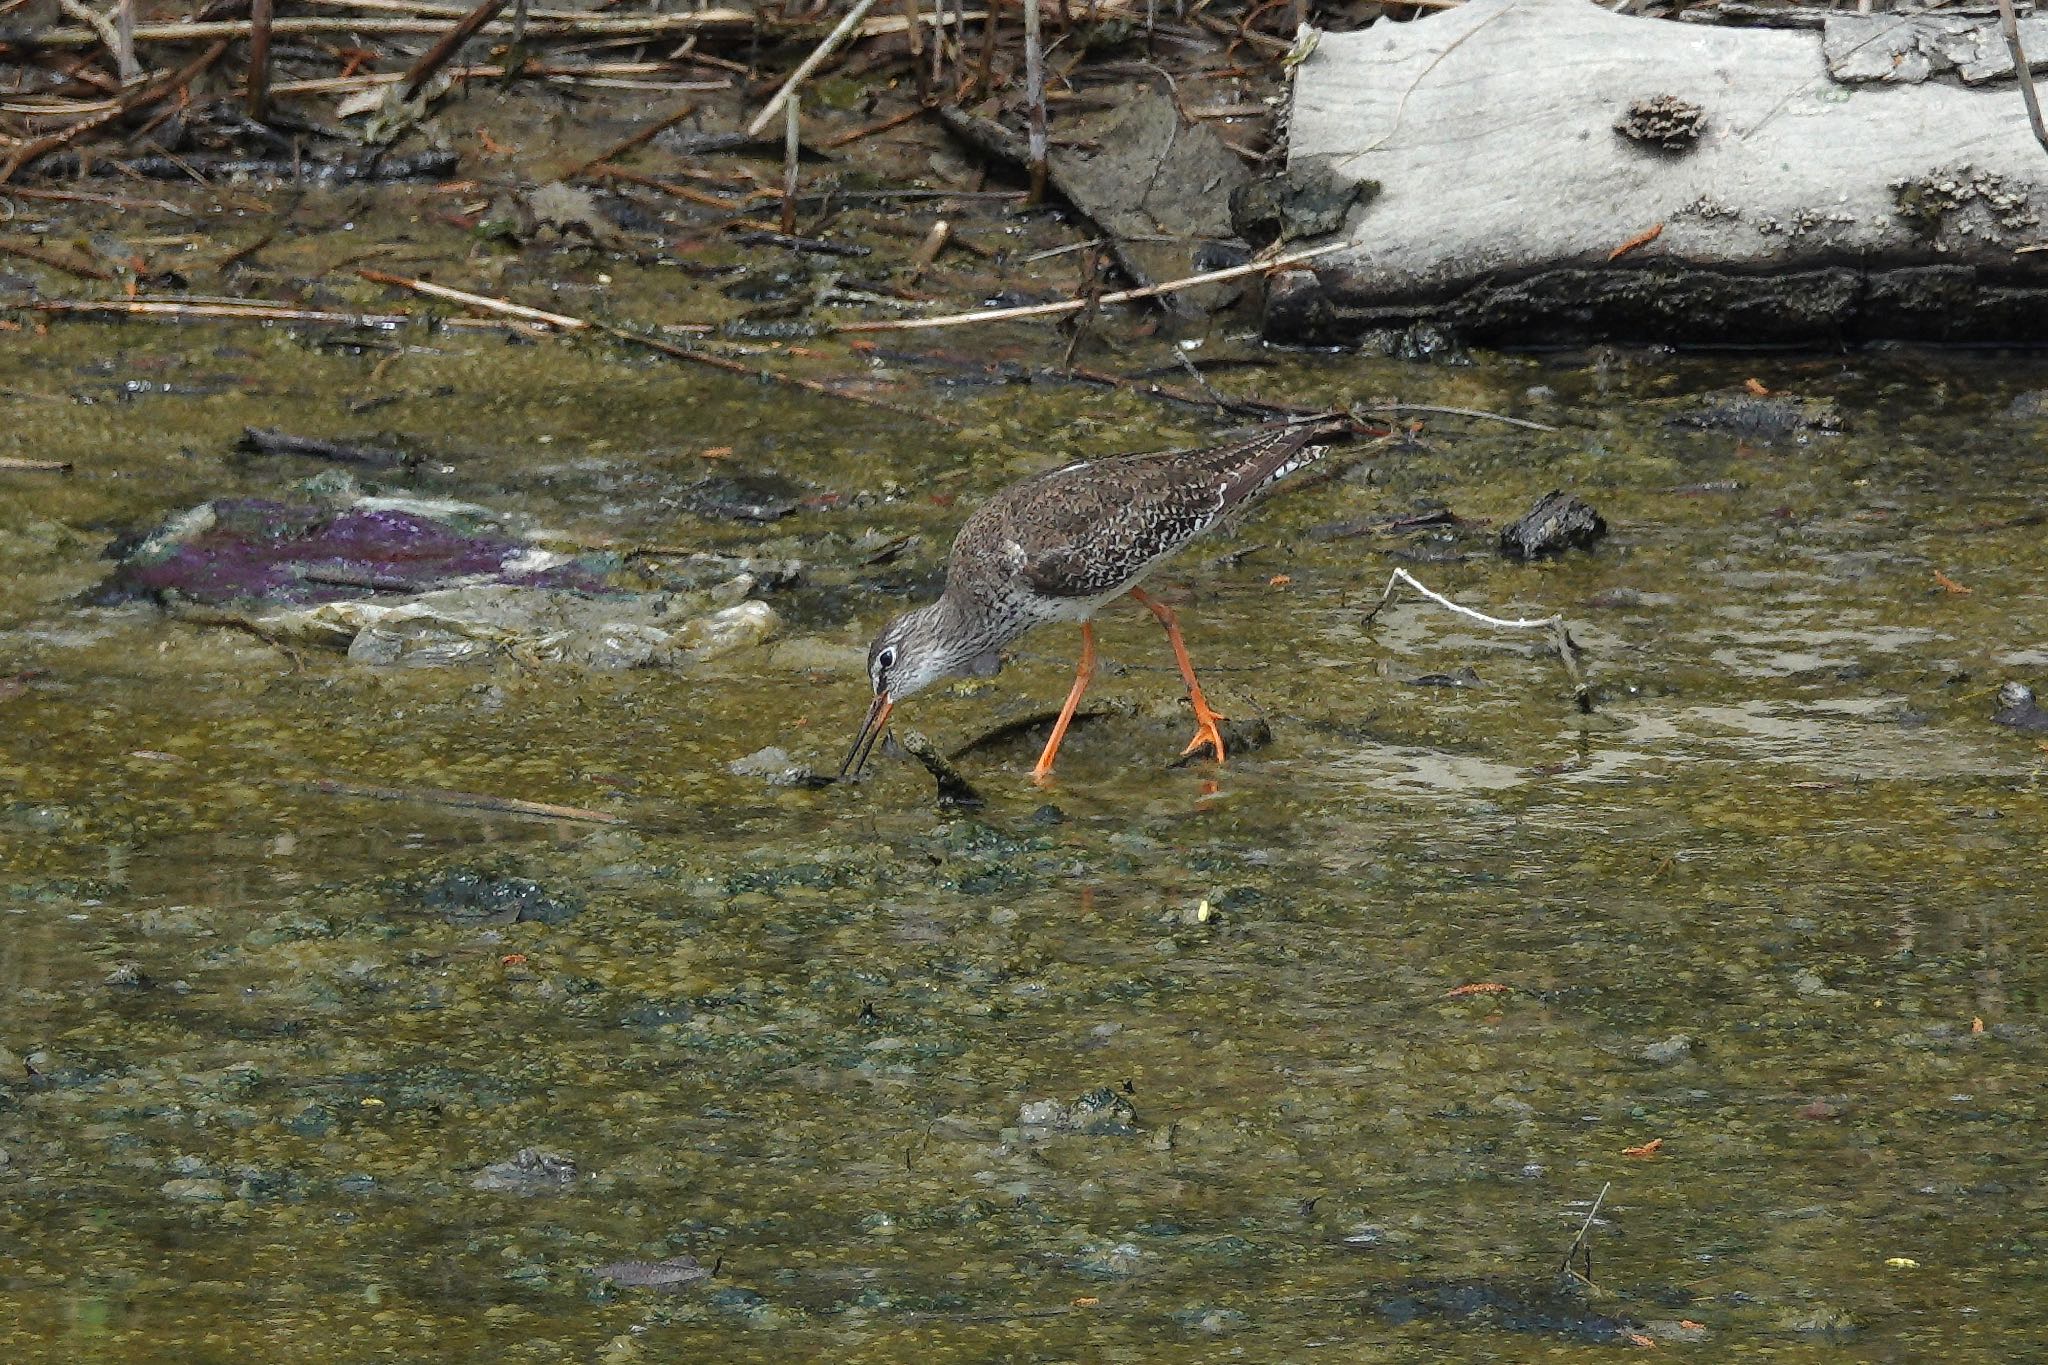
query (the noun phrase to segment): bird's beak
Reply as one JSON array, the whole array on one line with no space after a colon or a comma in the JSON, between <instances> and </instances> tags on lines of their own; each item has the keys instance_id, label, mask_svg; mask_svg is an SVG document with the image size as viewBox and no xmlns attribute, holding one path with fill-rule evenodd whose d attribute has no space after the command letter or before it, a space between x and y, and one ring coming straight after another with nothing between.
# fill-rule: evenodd
<instances>
[{"instance_id":1,"label":"bird's beak","mask_svg":"<svg viewBox=\"0 0 2048 1365\"><path fill-rule=\"evenodd\" d=\"M893 704L886 693L878 693L871 704L859 733L838 774L840 780L857 777L885 729Z\"/></svg>"}]
</instances>

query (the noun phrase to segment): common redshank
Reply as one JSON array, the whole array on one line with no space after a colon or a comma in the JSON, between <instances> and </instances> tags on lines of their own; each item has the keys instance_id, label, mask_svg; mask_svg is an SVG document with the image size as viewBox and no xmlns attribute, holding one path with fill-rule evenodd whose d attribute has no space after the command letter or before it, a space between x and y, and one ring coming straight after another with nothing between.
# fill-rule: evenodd
<instances>
[{"instance_id":1,"label":"common redshank","mask_svg":"<svg viewBox=\"0 0 2048 1365\"><path fill-rule=\"evenodd\" d=\"M1092 617L1104 604L1127 593L1162 623L1186 687L1198 730L1183 754L1209 749L1218 763L1226 757L1223 736L1196 677L1173 610L1137 586L1157 567L1198 537L1243 513L1290 475L1322 458L1330 447L1317 442L1349 431L1347 425L1325 421L1268 428L1247 439L1211 448L1126 455L1076 463L1025 479L999 493L969 518L950 547L946 585L937 601L897 617L876 637L867 659L874 700L839 775L859 774L897 703L950 676L990 676L1002 666L999 650L1035 626L1048 621L1078 621L1082 648L1074 681L1032 776L1045 781L1097 663Z\"/></svg>"}]
</instances>

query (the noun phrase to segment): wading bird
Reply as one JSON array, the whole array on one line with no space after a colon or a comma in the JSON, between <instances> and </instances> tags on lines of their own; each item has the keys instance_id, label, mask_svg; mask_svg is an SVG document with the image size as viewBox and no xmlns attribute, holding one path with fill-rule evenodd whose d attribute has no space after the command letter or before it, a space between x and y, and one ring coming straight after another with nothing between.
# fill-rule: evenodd
<instances>
[{"instance_id":1,"label":"wading bird","mask_svg":"<svg viewBox=\"0 0 2048 1365\"><path fill-rule=\"evenodd\" d=\"M1348 434L1349 425L1323 420L1267 429L1243 441L1204 449L1126 455L1068 465L1021 481L999 493L970 517L951 546L945 587L937 600L893 619L874 640L867 662L874 699L839 776L858 775L898 703L947 677L993 675L1001 666L1000 650L1033 627L1054 620L1080 623L1081 649L1076 677L1032 776L1047 779L1070 722L1095 670L1096 652L1092 618L1105 603L1128 593L1164 625L1198 726L1185 754L1208 748L1220 763L1226 756L1218 716L1204 698L1173 612L1138 586L1154 569L1202 535L1235 518L1330 449L1320 441Z\"/></svg>"}]
</instances>

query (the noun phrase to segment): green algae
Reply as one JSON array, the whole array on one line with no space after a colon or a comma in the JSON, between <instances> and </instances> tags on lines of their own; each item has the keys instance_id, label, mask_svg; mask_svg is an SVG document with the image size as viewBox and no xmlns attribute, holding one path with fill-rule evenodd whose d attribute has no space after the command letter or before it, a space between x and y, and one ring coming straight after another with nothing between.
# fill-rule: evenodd
<instances>
[{"instance_id":1,"label":"green algae","mask_svg":"<svg viewBox=\"0 0 2048 1365\"><path fill-rule=\"evenodd\" d=\"M1106 717L1073 733L1052 789L1028 786L1034 736L978 747L962 764L990 804L971 819L935 810L922 769L887 757L856 788L773 790L726 765L770 744L820 768L836 761L864 704L859 649L884 616L929 588L965 505L1051 460L1203 438L1199 415L1054 385L937 395L961 433L578 348L441 337L392 365L265 332L63 327L0 353L14 411L3 453L76 460L75 476L0 474L0 930L0 1185L9 1359L1177 1359L1242 1346L1252 1358L1595 1359L1605 1339L1397 1307L1421 1286L1542 1285L1605 1185L1586 1321L1640 1323L1672 1352L1714 1359L2017 1358L2040 1352L2048 1254L2039 1078L2044 1064L2044 755L1989 722L1991 685L2045 666L2039 426L2003 416L2039 364L1898 357L1770 362L1766 380L1838 410L1845 430L1763 442L1667 423L1665 413L1746 378L1720 363L1635 357L1491 357L1457 370L1302 355L1256 373L1268 397L1402 399L1532 415L1555 433L1441 419L1168 569L1217 706L1270 720L1275 742L1224 767L1167 768L1187 736L1171 662L1144 612L1104 614ZM313 471L233 455L233 436L289 402L319 434L359 431L341 405L378 384L397 394L374 420L439 450L403 487L518 507L577 543L677 544L805 561L785 601L803 640L696 670L566 679L516 668L381 673L128 609L81 606L112 536L214 495L264 492ZM908 704L943 749L1062 695L1073 641L1044 630L1000 678ZM1359 623L1393 564L1479 607L1569 616L1597 689L1591 718L1544 647L1409 603ZM701 521L679 510L711 444L742 466L830 496L769 529ZM1492 529L1555 485L1587 496L1615 529L1598 552L1517 567L1490 552ZM554 801L622 817L600 827L322 793L322 779ZM477 873L578 909L573 918L449 915L416 890ZM604 1287L593 1267L687 1254L720 1273L674 1293ZM530 1148L567 1157L575 1178L528 1190L476 1189L477 1174ZM83 404L80 377L134 369L207 391ZM1435 500L1465 522L1382 537L1320 532ZM1019 1122L1103 1094L1126 1133ZM917 537L896 562L863 567L868 535ZM1469 665L1478 687L1407 686Z\"/></svg>"}]
</instances>

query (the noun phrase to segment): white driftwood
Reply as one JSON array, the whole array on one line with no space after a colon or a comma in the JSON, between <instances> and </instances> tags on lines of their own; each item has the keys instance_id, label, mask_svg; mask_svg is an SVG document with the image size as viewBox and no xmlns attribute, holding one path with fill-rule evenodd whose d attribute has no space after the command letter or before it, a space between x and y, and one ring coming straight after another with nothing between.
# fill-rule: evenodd
<instances>
[{"instance_id":1,"label":"white driftwood","mask_svg":"<svg viewBox=\"0 0 2048 1365\"><path fill-rule=\"evenodd\" d=\"M1948 26L1887 29L1881 17L1807 30L1716 27L1621 17L1588 0L1476 0L1413 22L1322 36L1295 76L1288 172L1297 179L1325 167L1342 181L1377 180L1382 193L1349 218L1350 250L1274 285L1268 330L1287 339L1346 340L1373 326L1439 319L1489 339L1550 340L1595 333L1653 333L1675 340L1791 341L1862 335L2048 339L2048 253L2033 249L2048 241L2048 157L2033 139L2006 59L2003 80L1967 88L1950 80L1874 81L1861 52L1911 53L1910 63L1947 43L1960 74L1983 80L1999 62L1997 20L1981 49ZM1614 127L1639 100L1671 95L1705 110L1701 134L1689 147L1669 150L1628 139Z\"/></svg>"}]
</instances>

